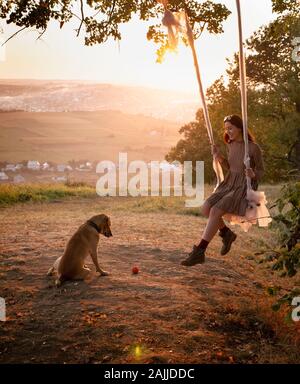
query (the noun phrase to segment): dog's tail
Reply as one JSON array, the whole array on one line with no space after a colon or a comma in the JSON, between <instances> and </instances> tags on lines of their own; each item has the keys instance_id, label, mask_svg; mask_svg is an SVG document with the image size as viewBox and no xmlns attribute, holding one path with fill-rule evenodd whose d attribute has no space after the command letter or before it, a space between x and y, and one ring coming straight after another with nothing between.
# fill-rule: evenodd
<instances>
[{"instance_id":1,"label":"dog's tail","mask_svg":"<svg viewBox=\"0 0 300 384\"><path fill-rule=\"evenodd\" d=\"M61 275L56 279L55 284L57 288L61 286L67 279L62 275Z\"/></svg>"}]
</instances>

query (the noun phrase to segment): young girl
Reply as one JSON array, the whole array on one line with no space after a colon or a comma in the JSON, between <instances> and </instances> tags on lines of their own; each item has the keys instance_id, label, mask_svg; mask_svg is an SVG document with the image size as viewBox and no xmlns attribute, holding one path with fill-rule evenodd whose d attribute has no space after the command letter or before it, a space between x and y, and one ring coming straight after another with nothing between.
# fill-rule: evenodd
<instances>
[{"instance_id":1,"label":"young girl","mask_svg":"<svg viewBox=\"0 0 300 384\"><path fill-rule=\"evenodd\" d=\"M248 133L250 162L251 169L246 170L244 164L244 153L245 149L243 135L243 121L238 115L231 115L224 118L224 139L226 146L228 156L228 160L223 157L217 145L212 147L212 153L217 159L228 171L223 182L217 188L206 200L202 207L202 212L208 219L202 238L198 246L194 245L193 249L187 258L180 263L185 266L191 266L205 262L205 251L209 243L218 231L222 239L223 245L220 253L224 255L229 252L231 245L238 236L226 226L222 218L224 214L229 213L244 217L247 207L247 203L246 195L247 191L246 176L250 177L253 190L257 190L258 186L258 182L262 177L264 170L261 149L255 142L254 138L250 132Z\"/></svg>"}]
</instances>

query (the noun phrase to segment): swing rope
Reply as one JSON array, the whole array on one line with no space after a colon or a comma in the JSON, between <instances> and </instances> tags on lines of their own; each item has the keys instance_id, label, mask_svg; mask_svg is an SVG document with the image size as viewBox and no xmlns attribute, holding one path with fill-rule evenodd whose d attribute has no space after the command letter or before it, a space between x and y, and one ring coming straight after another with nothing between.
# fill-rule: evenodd
<instances>
[{"instance_id":1,"label":"swing rope","mask_svg":"<svg viewBox=\"0 0 300 384\"><path fill-rule=\"evenodd\" d=\"M204 92L201 77L198 60L195 47L193 34L186 11L178 12L171 12L168 8L168 0L156 0L164 6L165 12L162 22L168 28L169 46L174 49L178 43L178 34L182 33L186 35L190 46L192 50L193 57L202 105L204 117L210 143L212 147L214 144L213 132L208 109ZM267 201L264 192L258 191L253 191L251 183L251 178L246 176L248 206L244 217L233 214L225 214L224 218L228 220L232 225L239 224L246 232L254 224L258 223L259 226L268 226L272 219L266 206ZM244 57L242 23L240 1L236 0L238 18L239 40L239 61L240 73L241 95L241 103L243 122L243 132L245 148L244 161L246 169L250 168L249 144L248 135L247 93L245 55ZM219 185L224 179L222 168L220 164L214 156L213 161L213 168L217 177L217 184L214 190L215 191Z\"/></svg>"},{"instance_id":2,"label":"swing rope","mask_svg":"<svg viewBox=\"0 0 300 384\"><path fill-rule=\"evenodd\" d=\"M247 100L247 94L246 77L246 73L245 56L243 46L243 37L242 20L241 13L240 0L236 0L237 11L238 17L239 43L239 61L240 73L241 99L241 103L243 126L243 136L245 147L244 162L246 169L250 169L249 145L248 134L248 123ZM246 178L247 182L247 190L252 190L251 179L248 175Z\"/></svg>"},{"instance_id":3,"label":"swing rope","mask_svg":"<svg viewBox=\"0 0 300 384\"><path fill-rule=\"evenodd\" d=\"M186 35L190 46L191 47L196 74L203 111L205 123L208 135L209 141L211 146L215 145L214 136L206 100L201 77L198 59L195 47L193 33L186 11L176 13L171 12L168 8L168 0L156 0L164 6L165 12L164 16L162 21L164 26L168 27L169 44L171 48L175 48L178 43L178 32L182 33ZM213 168L215 172L217 179L217 183L214 189L215 191L219 185L224 179L223 171L221 166L217 159L214 156L213 161Z\"/></svg>"},{"instance_id":4,"label":"swing rope","mask_svg":"<svg viewBox=\"0 0 300 384\"><path fill-rule=\"evenodd\" d=\"M202 104L205 122L207 130L210 143L211 146L215 145L212 126L206 101L205 94L203 88L199 65L197 56L194 42L193 33L189 21L187 13L185 12L186 29L189 43L190 47L191 47L194 63L199 89L200 96ZM221 166L218 160L214 156L213 161L213 168L215 172L217 179L217 183L214 189L215 191L217 188L224 179L223 171Z\"/></svg>"},{"instance_id":5,"label":"swing rope","mask_svg":"<svg viewBox=\"0 0 300 384\"><path fill-rule=\"evenodd\" d=\"M258 222L259 226L268 226L272 219L266 206L267 201L264 192L253 190L250 177L246 175L248 206L246 212L245 217L241 217L233 215L227 215L232 224L240 224L246 232L250 226ZM244 158L244 162L246 169L250 168L249 142L248 133L248 120L247 97L246 65L243 42L243 30L240 0L236 0L237 13L238 19L239 49L239 63L240 81L241 103L243 126L243 136L245 148Z\"/></svg>"}]
</instances>

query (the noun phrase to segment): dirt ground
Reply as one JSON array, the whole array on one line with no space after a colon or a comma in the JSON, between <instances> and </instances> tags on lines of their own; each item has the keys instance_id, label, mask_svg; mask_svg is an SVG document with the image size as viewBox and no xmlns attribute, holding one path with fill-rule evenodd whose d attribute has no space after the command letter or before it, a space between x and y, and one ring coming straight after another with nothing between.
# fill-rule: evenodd
<instances>
[{"instance_id":1,"label":"dirt ground","mask_svg":"<svg viewBox=\"0 0 300 384\"><path fill-rule=\"evenodd\" d=\"M271 302L266 293L267 286L277 284L283 285L290 283L285 279L278 280L276 274L256 263L254 253L266 242L272 243L272 233L265 229L253 228L247 235L237 228L238 238L230 253L225 256L219 255L221 240L217 235L208 248L206 264L189 268L181 266L180 262L197 242L206 222L204 218L177 214L155 213L134 213L115 209L111 200L99 199L89 199L56 201L49 203L18 205L1 209L0 214L1 237L0 252L0 296L5 298L7 307L7 321L0 323L0 363L272 363L300 363L297 348L281 338L272 324L274 314L270 308ZM83 282L67 282L60 288L54 287L54 277L46 277L46 272L56 258L62 254L67 240L80 224L96 213L105 213L111 216L113 237L108 239L101 236L98 250L100 265L112 274L107 277L99 277L94 269L89 279ZM139 274L133 275L130 271L135 264L140 268Z\"/></svg>"}]
</instances>

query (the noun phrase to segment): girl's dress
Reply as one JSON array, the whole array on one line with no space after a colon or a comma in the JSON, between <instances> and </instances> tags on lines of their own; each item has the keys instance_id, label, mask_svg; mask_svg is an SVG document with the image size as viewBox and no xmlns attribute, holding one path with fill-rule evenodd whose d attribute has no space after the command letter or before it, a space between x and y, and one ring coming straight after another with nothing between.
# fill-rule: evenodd
<instances>
[{"instance_id":1,"label":"girl's dress","mask_svg":"<svg viewBox=\"0 0 300 384\"><path fill-rule=\"evenodd\" d=\"M239 216L243 216L245 215L248 202L246 198L247 188L244 161L244 152L245 150L244 141L235 141L226 144L228 159L223 161L222 164L228 171L223 181L211 195L206 200L211 206L215 206L223 210L227 213L231 213ZM250 141L249 145L250 167L254 170L256 177L250 181L253 189L253 190L257 190L258 184L264 172L264 167L261 149L258 144Z\"/></svg>"}]
</instances>

